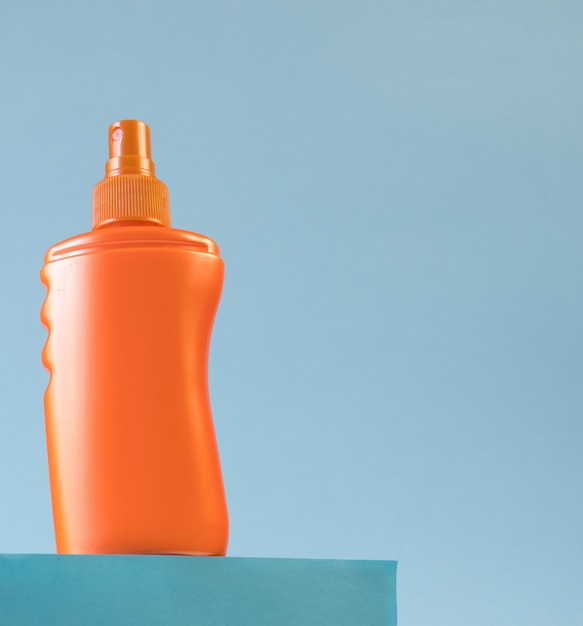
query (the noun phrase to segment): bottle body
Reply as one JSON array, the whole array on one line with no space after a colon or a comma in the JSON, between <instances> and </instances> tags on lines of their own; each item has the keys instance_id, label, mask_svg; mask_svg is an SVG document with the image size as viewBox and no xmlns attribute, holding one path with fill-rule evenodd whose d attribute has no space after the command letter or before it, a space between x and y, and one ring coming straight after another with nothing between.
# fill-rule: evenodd
<instances>
[{"instance_id":1,"label":"bottle body","mask_svg":"<svg viewBox=\"0 0 583 626\"><path fill-rule=\"evenodd\" d=\"M48 250L41 277L48 290L41 317L49 332L42 358L51 375L44 399L49 467L57 551L61 553L115 553L225 555L228 536L228 516L207 388L207 359L212 327L222 288L223 264L215 244L209 238L163 226L122 222L65 241Z\"/></svg>"}]
</instances>

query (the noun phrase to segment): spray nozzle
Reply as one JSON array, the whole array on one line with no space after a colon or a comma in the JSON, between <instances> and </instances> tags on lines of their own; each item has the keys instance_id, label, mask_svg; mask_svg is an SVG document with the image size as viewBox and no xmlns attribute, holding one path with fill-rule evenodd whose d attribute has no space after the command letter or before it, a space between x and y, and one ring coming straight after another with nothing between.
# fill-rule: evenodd
<instances>
[{"instance_id":1,"label":"spray nozzle","mask_svg":"<svg viewBox=\"0 0 583 626\"><path fill-rule=\"evenodd\" d=\"M138 120L124 120L112 124L109 129L109 159L106 165L106 176L129 174L155 175L154 163L151 159L150 136L148 125Z\"/></svg>"},{"instance_id":2,"label":"spray nozzle","mask_svg":"<svg viewBox=\"0 0 583 626\"><path fill-rule=\"evenodd\" d=\"M168 191L164 183L155 177L155 168L151 156L149 127L139 120L122 120L111 125L108 132L109 150L109 158L105 167L105 178L95 186L93 194L93 228L120 221L137 221L154 223L166 226L170 226Z\"/></svg>"}]
</instances>

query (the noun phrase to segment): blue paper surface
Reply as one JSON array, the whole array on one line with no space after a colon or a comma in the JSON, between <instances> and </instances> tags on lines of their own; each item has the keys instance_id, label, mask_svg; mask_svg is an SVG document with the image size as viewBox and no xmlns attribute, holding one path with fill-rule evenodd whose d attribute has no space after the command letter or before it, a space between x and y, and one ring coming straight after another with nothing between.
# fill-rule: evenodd
<instances>
[{"instance_id":1,"label":"blue paper surface","mask_svg":"<svg viewBox=\"0 0 583 626\"><path fill-rule=\"evenodd\" d=\"M94 624L155 625L174 624L281 626L292 625L335 625L396 626L396 561L363 561L162 556L74 555L2 555L0 559L0 624L35 626Z\"/></svg>"}]
</instances>

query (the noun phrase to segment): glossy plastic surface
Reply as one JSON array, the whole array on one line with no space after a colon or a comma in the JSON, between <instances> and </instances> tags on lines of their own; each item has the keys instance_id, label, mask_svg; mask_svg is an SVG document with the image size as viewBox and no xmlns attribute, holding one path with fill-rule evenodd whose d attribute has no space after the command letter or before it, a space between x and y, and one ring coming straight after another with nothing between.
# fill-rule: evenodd
<instances>
[{"instance_id":1,"label":"glossy plastic surface","mask_svg":"<svg viewBox=\"0 0 583 626\"><path fill-rule=\"evenodd\" d=\"M48 289L41 316L49 332L42 359L51 376L44 400L50 477L57 549L61 553L113 553L225 555L228 535L227 511L207 388L207 359L211 330L222 287L223 267L215 242L199 235L161 226L122 222L65 241L48 250L40 277Z\"/></svg>"}]
</instances>

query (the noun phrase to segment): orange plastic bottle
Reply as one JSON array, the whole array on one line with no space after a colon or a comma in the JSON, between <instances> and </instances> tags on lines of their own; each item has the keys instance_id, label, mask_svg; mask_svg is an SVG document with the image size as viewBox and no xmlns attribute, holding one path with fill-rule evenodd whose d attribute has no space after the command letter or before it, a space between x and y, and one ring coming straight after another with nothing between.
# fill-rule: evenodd
<instances>
[{"instance_id":1,"label":"orange plastic bottle","mask_svg":"<svg viewBox=\"0 0 583 626\"><path fill-rule=\"evenodd\" d=\"M41 278L48 291L40 316L49 333L42 357L51 377L44 397L49 469L57 552L62 553L103 553L225 555L228 536L228 516L207 388L207 359L212 325L222 289L223 265L217 245L209 238L170 227L167 186L155 177L150 154L149 128L141 121L125 120L109 127L109 158L104 179L93 188L93 231L62 241L47 252Z\"/></svg>"}]
</instances>

